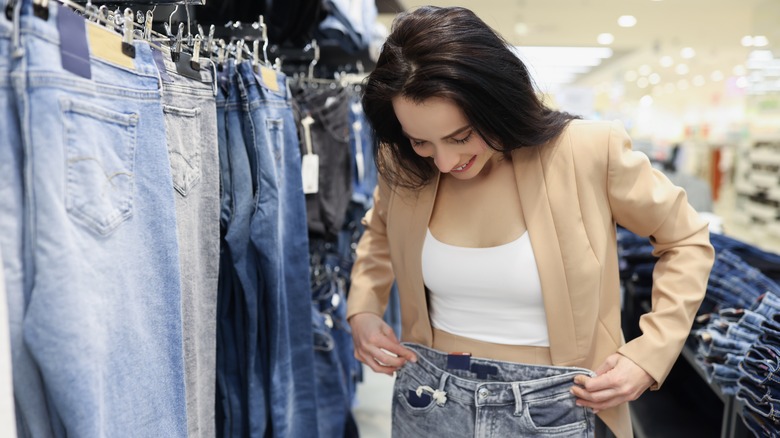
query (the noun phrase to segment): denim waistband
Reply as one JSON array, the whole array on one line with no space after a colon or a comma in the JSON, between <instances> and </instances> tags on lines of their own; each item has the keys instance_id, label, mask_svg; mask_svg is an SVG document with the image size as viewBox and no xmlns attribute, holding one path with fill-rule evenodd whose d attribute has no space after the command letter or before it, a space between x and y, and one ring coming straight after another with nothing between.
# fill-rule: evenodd
<instances>
[{"instance_id":1,"label":"denim waistband","mask_svg":"<svg viewBox=\"0 0 780 438\"><path fill-rule=\"evenodd\" d=\"M474 392L484 388L490 390L491 398L482 401L489 403L512 403L517 396L514 391L516 387L520 396L528 397L551 386L572 382L575 375L584 374L590 376L596 376L593 372L583 368L531 365L487 359L471 358L469 362L485 367L495 367L496 373L490 375L489 379L481 379L471 376L471 371L456 369L447 369L447 362L448 354L415 343L404 343L403 345L417 353L418 360L416 364L406 364L400 372L406 372L409 367L418 367L441 381L447 394L463 401L468 400L474 400Z\"/></svg>"},{"instance_id":2,"label":"denim waistband","mask_svg":"<svg viewBox=\"0 0 780 438\"><path fill-rule=\"evenodd\" d=\"M49 16L48 20L44 20L32 14L32 9L31 0L23 0L22 9L20 20L20 32L26 38L35 38L59 46L61 41L61 37L58 30L57 23L57 16L62 6L56 1L50 2L49 7ZM159 77L150 46L146 41L135 40L134 43L136 53L134 63L134 69L131 70L106 62L106 64L111 65L119 69L131 71L133 73L140 76L147 76L159 81ZM103 60L98 58L92 57L93 62L98 61L103 62ZM89 26L95 25L88 22L86 25Z\"/></svg>"}]
</instances>

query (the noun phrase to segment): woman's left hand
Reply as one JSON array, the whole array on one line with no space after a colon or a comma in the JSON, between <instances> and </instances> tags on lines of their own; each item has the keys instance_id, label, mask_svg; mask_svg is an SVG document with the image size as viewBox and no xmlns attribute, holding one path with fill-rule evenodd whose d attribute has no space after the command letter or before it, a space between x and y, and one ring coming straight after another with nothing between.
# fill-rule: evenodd
<instances>
[{"instance_id":1,"label":"woman's left hand","mask_svg":"<svg viewBox=\"0 0 780 438\"><path fill-rule=\"evenodd\" d=\"M572 392L578 399L577 405L592 408L595 414L601 410L613 407L622 403L635 400L655 382L653 378L633 361L622 355L616 353L609 356L596 371L597 377L581 375L575 377Z\"/></svg>"}]
</instances>

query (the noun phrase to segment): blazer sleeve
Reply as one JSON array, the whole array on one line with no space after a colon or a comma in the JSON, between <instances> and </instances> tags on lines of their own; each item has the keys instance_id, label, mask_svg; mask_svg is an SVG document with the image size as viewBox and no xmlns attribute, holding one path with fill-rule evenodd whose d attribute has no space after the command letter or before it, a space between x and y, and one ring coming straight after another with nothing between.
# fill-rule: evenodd
<instances>
[{"instance_id":1,"label":"blazer sleeve","mask_svg":"<svg viewBox=\"0 0 780 438\"><path fill-rule=\"evenodd\" d=\"M692 326L693 320L706 292L706 286L714 259L714 250L710 243L708 225L689 204L684 190L672 184L665 175L652 167L646 155L631 150L631 141L619 122L613 122L609 138L608 179L608 197L614 220L619 224L641 236L648 236L654 248L653 255L658 257L653 274L652 309L640 318L639 324L642 335L621 347L618 352L634 361L657 381L651 389L658 389L666 378L681 351Z\"/></svg>"},{"instance_id":2,"label":"blazer sleeve","mask_svg":"<svg viewBox=\"0 0 780 438\"><path fill-rule=\"evenodd\" d=\"M365 229L356 249L356 258L351 273L351 284L347 303L347 319L358 313L371 312L383 317L388 302L394 278L387 232L387 219L392 193L386 182L380 176L378 184L374 192L374 205L366 214L362 221Z\"/></svg>"}]
</instances>

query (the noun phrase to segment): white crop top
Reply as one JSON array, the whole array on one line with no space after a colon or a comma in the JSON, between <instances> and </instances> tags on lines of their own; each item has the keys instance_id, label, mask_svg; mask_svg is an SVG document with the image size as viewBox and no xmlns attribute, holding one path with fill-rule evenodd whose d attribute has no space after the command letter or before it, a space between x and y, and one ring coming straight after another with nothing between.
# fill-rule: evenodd
<instances>
[{"instance_id":1,"label":"white crop top","mask_svg":"<svg viewBox=\"0 0 780 438\"><path fill-rule=\"evenodd\" d=\"M433 327L457 335L482 341L500 344L549 347L549 341L540 281L530 239L527 232L513 242L489 248L470 248L449 245L439 241L428 230L424 242L422 256L422 267L424 283L429 290L430 319Z\"/></svg>"}]
</instances>

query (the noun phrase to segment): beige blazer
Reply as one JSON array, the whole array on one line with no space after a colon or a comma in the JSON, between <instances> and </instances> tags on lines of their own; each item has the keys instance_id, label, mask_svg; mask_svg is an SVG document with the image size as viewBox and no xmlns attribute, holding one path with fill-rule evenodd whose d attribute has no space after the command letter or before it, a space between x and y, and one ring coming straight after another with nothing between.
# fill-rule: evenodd
<instances>
[{"instance_id":1,"label":"beige blazer","mask_svg":"<svg viewBox=\"0 0 780 438\"><path fill-rule=\"evenodd\" d=\"M595 370L608 355L618 352L636 362L656 380L655 390L663 383L682 348L704 294L714 256L707 225L688 204L685 192L652 167L646 155L631 150L631 141L620 123L573 120L558 138L542 146L516 149L512 154L522 208L540 275L553 365L582 367ZM384 313L394 278L398 285L401 305L402 340L432 346L432 334L421 267L421 251L438 184L438 178L418 191L402 189L392 190L381 180L375 192L375 205L364 218L365 232L358 246L348 303L348 317L363 312ZM617 223L642 236L650 236L658 260L653 274L652 311L640 318L641 336L625 344L620 325L621 299L615 227ZM628 405L601 411L599 416L619 438L632 436Z\"/></svg>"}]
</instances>

